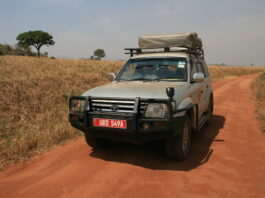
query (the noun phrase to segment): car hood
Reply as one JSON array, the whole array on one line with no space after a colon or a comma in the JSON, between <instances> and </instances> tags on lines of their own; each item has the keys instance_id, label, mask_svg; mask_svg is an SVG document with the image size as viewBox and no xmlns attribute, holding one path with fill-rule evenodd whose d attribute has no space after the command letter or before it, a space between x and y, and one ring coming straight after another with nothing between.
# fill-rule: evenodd
<instances>
[{"instance_id":1,"label":"car hood","mask_svg":"<svg viewBox=\"0 0 265 198\"><path fill-rule=\"evenodd\" d=\"M176 92L177 88L178 89L184 88L187 83L188 82L161 82L163 81L157 82L158 81L152 82L135 81L131 82L119 82L115 81L89 90L83 93L82 96L103 97L111 97L132 98L138 97L143 98L152 98L167 99L168 97L166 93L166 88L169 87L174 87Z\"/></svg>"}]
</instances>

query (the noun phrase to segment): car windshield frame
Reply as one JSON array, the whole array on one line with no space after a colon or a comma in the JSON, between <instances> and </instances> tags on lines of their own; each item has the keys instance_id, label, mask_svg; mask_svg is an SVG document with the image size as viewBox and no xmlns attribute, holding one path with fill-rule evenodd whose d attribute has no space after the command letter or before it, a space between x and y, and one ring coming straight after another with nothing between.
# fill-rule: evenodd
<instances>
[{"instance_id":1,"label":"car windshield frame","mask_svg":"<svg viewBox=\"0 0 265 198\"><path fill-rule=\"evenodd\" d=\"M124 65L118 74L115 80L116 81L158 81L177 82L187 82L188 78L188 71L187 67L188 63L187 59L183 57L163 57L155 58L151 57L153 58L141 58L129 59ZM185 77L186 78L182 78L178 79L175 75L175 78L165 78L143 78L145 77L139 75L138 77L132 78L123 78L124 71L125 73L127 69L127 68L130 65L134 63L139 63L144 62L148 63L153 62L153 61L159 63L167 62L171 62L174 63L174 61L178 63L177 67L177 69L181 67L179 67L179 62L181 62L182 60L181 66L182 70L184 67ZM176 65L162 65L164 64L156 65L151 65L145 64L147 65L140 65L136 66L137 68L138 69L142 67L152 67L153 71L156 67L156 69L160 67L176 67ZM148 75L146 74L140 74L146 76ZM135 74L134 72L133 76ZM184 64L182 63L185 62Z\"/></svg>"}]
</instances>

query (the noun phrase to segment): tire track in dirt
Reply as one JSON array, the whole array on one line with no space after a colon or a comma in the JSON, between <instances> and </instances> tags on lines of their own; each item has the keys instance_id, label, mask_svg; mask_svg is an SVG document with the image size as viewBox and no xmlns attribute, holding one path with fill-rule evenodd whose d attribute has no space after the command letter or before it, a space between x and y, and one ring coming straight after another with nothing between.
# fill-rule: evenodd
<instances>
[{"instance_id":1,"label":"tire track in dirt","mask_svg":"<svg viewBox=\"0 0 265 198\"><path fill-rule=\"evenodd\" d=\"M250 84L258 75L250 75L237 78L229 79L214 84L214 90L215 108L212 126L204 127L201 133L193 137L191 152L187 159L181 163L166 158L163 152L149 145L138 145L118 144L107 150L92 150L86 144L83 138L79 138L64 146L59 147L38 157L30 162L16 165L0 173L0 197L131 197L232 197L247 197L264 198L265 192L265 136L259 130L255 112L255 104L251 95Z\"/></svg>"}]
</instances>

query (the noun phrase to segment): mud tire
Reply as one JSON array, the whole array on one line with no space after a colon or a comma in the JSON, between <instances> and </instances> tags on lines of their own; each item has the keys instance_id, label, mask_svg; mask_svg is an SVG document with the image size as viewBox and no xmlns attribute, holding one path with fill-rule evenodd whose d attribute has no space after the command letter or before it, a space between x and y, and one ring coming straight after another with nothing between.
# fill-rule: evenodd
<instances>
[{"instance_id":1,"label":"mud tire","mask_svg":"<svg viewBox=\"0 0 265 198\"><path fill-rule=\"evenodd\" d=\"M187 156L189 152L191 143L191 124L190 120L188 116L186 116L184 126L182 130L178 136L169 138L165 140L166 153L169 158L179 160L181 161L185 159Z\"/></svg>"}]
</instances>

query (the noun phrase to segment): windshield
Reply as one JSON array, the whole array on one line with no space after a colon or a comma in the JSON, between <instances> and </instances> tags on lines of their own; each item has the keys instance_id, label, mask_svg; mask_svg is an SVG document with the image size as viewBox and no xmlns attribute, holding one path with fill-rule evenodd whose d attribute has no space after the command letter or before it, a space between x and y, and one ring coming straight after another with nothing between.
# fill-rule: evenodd
<instances>
[{"instance_id":1,"label":"windshield","mask_svg":"<svg viewBox=\"0 0 265 198\"><path fill-rule=\"evenodd\" d=\"M126 63L117 77L116 80L120 80L133 81L137 80L150 81L156 80L167 81L186 81L187 79L187 64L186 59L182 58L183 59L169 58L156 58L152 59L131 59Z\"/></svg>"}]
</instances>

